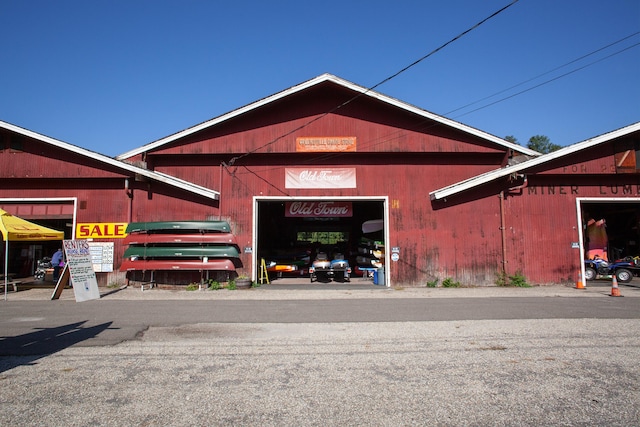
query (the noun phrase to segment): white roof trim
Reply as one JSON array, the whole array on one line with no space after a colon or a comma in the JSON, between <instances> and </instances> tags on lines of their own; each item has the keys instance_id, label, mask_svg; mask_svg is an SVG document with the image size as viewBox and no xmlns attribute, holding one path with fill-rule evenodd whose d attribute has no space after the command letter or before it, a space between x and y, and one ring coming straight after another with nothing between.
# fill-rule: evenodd
<instances>
[{"instance_id":1,"label":"white roof trim","mask_svg":"<svg viewBox=\"0 0 640 427\"><path fill-rule=\"evenodd\" d=\"M0 120L0 127L8 130L40 141L77 154L132 173L144 176L152 180L156 181L214 200L219 200L219 192L205 188L189 182L172 177L168 175L138 167L86 149L19 127Z\"/></svg>"},{"instance_id":2,"label":"white roof trim","mask_svg":"<svg viewBox=\"0 0 640 427\"><path fill-rule=\"evenodd\" d=\"M385 95L347 81L331 74L326 73L317 77L270 96L197 125L117 156L120 161L162 146L245 113L323 82L330 81L342 86L408 111L454 128L524 154L538 156L540 153L463 124L427 111Z\"/></svg>"},{"instance_id":3,"label":"white roof trim","mask_svg":"<svg viewBox=\"0 0 640 427\"><path fill-rule=\"evenodd\" d=\"M439 200L497 179L526 169L546 163L571 154L626 135L640 130L640 122L638 122L617 130L571 145L558 150L524 162L519 164L509 166L496 170L485 173L429 193L431 200Z\"/></svg>"}]
</instances>

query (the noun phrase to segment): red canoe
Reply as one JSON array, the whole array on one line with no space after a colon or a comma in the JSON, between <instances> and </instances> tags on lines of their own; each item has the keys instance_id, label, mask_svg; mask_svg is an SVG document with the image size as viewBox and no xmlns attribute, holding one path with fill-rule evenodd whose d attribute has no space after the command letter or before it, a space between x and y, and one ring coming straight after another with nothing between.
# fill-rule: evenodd
<instances>
[{"instance_id":1,"label":"red canoe","mask_svg":"<svg viewBox=\"0 0 640 427\"><path fill-rule=\"evenodd\" d=\"M234 263L229 259L210 259L206 262L199 260L184 260L156 259L150 260L140 259L133 261L130 259L124 259L121 265L120 271L127 271L136 270L140 271L171 270L212 270L235 271Z\"/></svg>"},{"instance_id":2,"label":"red canoe","mask_svg":"<svg viewBox=\"0 0 640 427\"><path fill-rule=\"evenodd\" d=\"M237 246L237 242L235 236L230 233L183 233L179 234L161 233L147 234L149 233L133 233L127 235L124 240L124 244L131 245L162 244L174 244L178 243L199 244L229 244Z\"/></svg>"}]
</instances>

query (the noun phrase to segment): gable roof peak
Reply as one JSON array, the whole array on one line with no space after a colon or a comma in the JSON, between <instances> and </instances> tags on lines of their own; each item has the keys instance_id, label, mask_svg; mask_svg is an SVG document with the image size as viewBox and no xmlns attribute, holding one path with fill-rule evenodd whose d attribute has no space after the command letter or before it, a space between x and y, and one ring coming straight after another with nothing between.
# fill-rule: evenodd
<instances>
[{"instance_id":1,"label":"gable roof peak","mask_svg":"<svg viewBox=\"0 0 640 427\"><path fill-rule=\"evenodd\" d=\"M296 93L300 92L324 82L329 81L358 93L358 96L366 96L383 102L400 109L411 112L425 118L504 147L526 155L538 156L540 153L490 134L472 127L436 114L368 88L361 86L329 73L325 73L316 77L224 114L186 129L119 155L116 159L123 160L147 152L151 151L190 135L241 115Z\"/></svg>"}]
</instances>

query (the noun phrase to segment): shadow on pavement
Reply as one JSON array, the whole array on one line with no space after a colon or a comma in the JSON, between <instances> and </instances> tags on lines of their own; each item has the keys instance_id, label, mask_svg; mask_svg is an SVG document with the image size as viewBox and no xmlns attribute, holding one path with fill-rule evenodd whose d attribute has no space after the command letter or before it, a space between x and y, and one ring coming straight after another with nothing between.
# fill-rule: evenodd
<instances>
[{"instance_id":1,"label":"shadow on pavement","mask_svg":"<svg viewBox=\"0 0 640 427\"><path fill-rule=\"evenodd\" d=\"M34 332L13 337L0 337L0 356L28 356L26 357L0 359L0 373L21 365L30 365L36 360L59 351L96 336L105 330L109 328L112 322L109 322L90 327L84 328L81 326L87 321L84 321L56 327L40 329Z\"/></svg>"}]
</instances>

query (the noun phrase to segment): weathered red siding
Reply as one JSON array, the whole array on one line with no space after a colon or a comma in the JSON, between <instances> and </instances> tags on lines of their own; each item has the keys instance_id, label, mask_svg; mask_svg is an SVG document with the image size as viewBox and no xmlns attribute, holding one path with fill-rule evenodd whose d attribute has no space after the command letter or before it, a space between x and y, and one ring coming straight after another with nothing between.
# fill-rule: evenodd
<instances>
[{"instance_id":1,"label":"weathered red siding","mask_svg":"<svg viewBox=\"0 0 640 427\"><path fill-rule=\"evenodd\" d=\"M605 204L607 198L640 198L640 173L619 172L615 162L616 154L633 145L622 140L600 145L521 172L527 179L522 187L504 180L481 186L469 192L452 197L446 202L435 203L436 208L454 214L460 206L472 205L480 201L490 201L504 191L505 196L504 205L505 270L509 276L520 273L533 283L576 283L581 265L580 252L577 246L580 242L578 215L576 203L577 198L601 198ZM486 227L489 216L483 220ZM478 245L478 240L469 243ZM494 213L499 213L497 206Z\"/></svg>"},{"instance_id":2,"label":"weathered red siding","mask_svg":"<svg viewBox=\"0 0 640 427\"><path fill-rule=\"evenodd\" d=\"M155 218L192 219L194 214L200 219L212 213L211 201L188 196L173 188L157 183L137 181L135 176L128 176L107 165L21 135L19 149L7 149L7 141L15 139L11 132L1 131L0 136L0 204L7 205L9 211L29 219L49 219L56 218L72 220L74 215L71 199L77 199L76 222L81 223L151 221ZM98 274L99 283L103 285L121 278L118 270L124 250L121 239L103 239L114 242L114 273ZM33 199L49 199L51 202L28 202ZM70 226L65 231L67 238L73 234ZM130 192L125 191L125 182L128 178ZM8 199L20 199L23 201L5 201ZM52 199L66 199L58 202Z\"/></svg>"},{"instance_id":3,"label":"weathered red siding","mask_svg":"<svg viewBox=\"0 0 640 427\"><path fill-rule=\"evenodd\" d=\"M209 215L228 220L241 246L252 246L252 197L257 196L296 197L388 197L390 217L388 247L400 247L400 260L389 266L391 282L409 285L424 285L435 278L451 277L468 284L494 282L501 265L498 200L494 198L456 207L453 211L434 211L429 202L429 191L496 168L502 164L507 156L506 149L382 103L362 99L336 113L322 116L317 113L354 95L329 92L329 87L293 97L268 108L263 108L145 154L145 160L154 169L221 192L220 210L205 211L199 206L190 207L180 203L180 212L171 212L172 216L199 218ZM285 189L285 167L318 165L356 168L358 188L329 190ZM295 153L295 138L310 136L349 136L357 138L357 151L353 153ZM146 212L148 220L168 219L159 212ZM251 260L250 255L243 254L243 262L248 268Z\"/></svg>"},{"instance_id":4,"label":"weathered red siding","mask_svg":"<svg viewBox=\"0 0 640 427\"><path fill-rule=\"evenodd\" d=\"M495 283L503 268L509 276L520 272L533 283L574 282L581 263L575 244L579 242L576 197L640 197L640 177L635 170L622 170L615 165L622 149L636 146L637 138L600 145L525 171L519 176L496 180L445 200L430 201L429 192L503 166L510 154L505 147L432 121L386 103L363 96L335 111L335 106L352 99L355 93L339 86L323 83L128 159L144 162L149 168L221 192L220 202L202 199L156 182L148 182L36 141L24 139L21 150L0 150L1 198L75 197L78 201L77 222L111 222L227 219L240 247L252 247L253 197L353 198L357 197L388 198L390 247L399 247L400 259L387 267L391 284L425 285L428 280L451 278L468 285ZM356 168L357 187L331 190L285 188L285 169L289 167L315 167L320 166ZM334 137L339 136L356 137L356 152L305 153L295 152L296 137ZM121 240L114 239L117 261L124 253ZM241 259L248 274L252 255L242 252ZM129 192L124 188L129 178Z\"/></svg>"}]
</instances>

